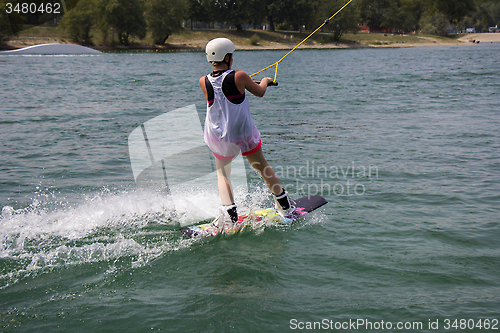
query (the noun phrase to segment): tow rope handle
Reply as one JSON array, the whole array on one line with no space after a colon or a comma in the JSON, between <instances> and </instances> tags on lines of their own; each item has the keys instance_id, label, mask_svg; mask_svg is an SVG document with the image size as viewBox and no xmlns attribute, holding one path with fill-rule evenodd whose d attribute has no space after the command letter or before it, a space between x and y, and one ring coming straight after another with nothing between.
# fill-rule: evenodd
<instances>
[{"instance_id":1,"label":"tow rope handle","mask_svg":"<svg viewBox=\"0 0 500 333\"><path fill-rule=\"evenodd\" d=\"M268 82L268 86L278 86L278 82L276 81L270 81L272 82ZM255 83L260 84L261 81L254 81Z\"/></svg>"}]
</instances>

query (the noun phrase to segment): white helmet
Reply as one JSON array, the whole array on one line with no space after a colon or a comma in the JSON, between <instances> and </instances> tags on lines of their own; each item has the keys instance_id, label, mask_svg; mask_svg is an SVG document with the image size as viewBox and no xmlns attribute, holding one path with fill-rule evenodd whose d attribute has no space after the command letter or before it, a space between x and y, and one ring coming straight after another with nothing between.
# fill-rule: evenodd
<instances>
[{"instance_id":1,"label":"white helmet","mask_svg":"<svg viewBox=\"0 0 500 333\"><path fill-rule=\"evenodd\" d=\"M216 38L207 43L206 48L206 54L208 62L220 62L224 61L226 54L231 54L235 51L235 47L232 41L226 38Z\"/></svg>"}]
</instances>

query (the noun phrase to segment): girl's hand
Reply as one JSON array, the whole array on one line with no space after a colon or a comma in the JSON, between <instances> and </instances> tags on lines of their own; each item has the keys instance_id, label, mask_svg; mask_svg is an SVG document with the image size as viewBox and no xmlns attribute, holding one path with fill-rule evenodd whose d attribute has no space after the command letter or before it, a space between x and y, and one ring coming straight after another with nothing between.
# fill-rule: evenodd
<instances>
[{"instance_id":1,"label":"girl's hand","mask_svg":"<svg viewBox=\"0 0 500 333\"><path fill-rule=\"evenodd\" d=\"M261 80L261 84L264 83L266 87L270 85L271 85L271 84L273 81L273 79L269 77L266 77Z\"/></svg>"},{"instance_id":2,"label":"girl's hand","mask_svg":"<svg viewBox=\"0 0 500 333\"><path fill-rule=\"evenodd\" d=\"M266 84L265 87L270 86L277 86L278 84L278 83L273 81L273 79L269 77L265 77L260 81L254 81L255 83L260 85L263 81L265 85L267 82L267 86Z\"/></svg>"}]
</instances>

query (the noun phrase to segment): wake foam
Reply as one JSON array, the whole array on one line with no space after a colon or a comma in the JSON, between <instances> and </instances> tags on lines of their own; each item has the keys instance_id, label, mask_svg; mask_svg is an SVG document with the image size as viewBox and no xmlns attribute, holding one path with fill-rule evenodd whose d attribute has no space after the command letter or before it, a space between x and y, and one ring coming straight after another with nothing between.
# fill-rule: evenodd
<instances>
[{"instance_id":1,"label":"wake foam","mask_svg":"<svg viewBox=\"0 0 500 333\"><path fill-rule=\"evenodd\" d=\"M62 267L107 261L109 271L139 267L164 254L191 246L194 241L185 239L178 232L179 227L200 222L215 217L219 212L220 200L217 188L210 192L191 190L172 198L159 191L143 189L116 191L104 189L98 192L63 196L59 194L38 192L28 207L18 209L8 206L3 207L0 219L0 289L16 283L21 279ZM258 209L270 203L268 189L255 189L249 196L235 188L235 196L240 205L249 209ZM244 214L246 210L242 208L240 214Z\"/></svg>"}]
</instances>

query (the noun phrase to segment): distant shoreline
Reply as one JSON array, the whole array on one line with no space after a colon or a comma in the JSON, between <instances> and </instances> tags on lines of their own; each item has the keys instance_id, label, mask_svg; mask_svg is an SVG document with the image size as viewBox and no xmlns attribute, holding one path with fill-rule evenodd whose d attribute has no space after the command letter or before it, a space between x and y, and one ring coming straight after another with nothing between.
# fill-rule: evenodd
<instances>
[{"instance_id":1,"label":"distant shoreline","mask_svg":"<svg viewBox=\"0 0 500 333\"><path fill-rule=\"evenodd\" d=\"M442 38L437 36L415 35L396 35L386 34L359 34L355 35L351 34L345 38L357 39L359 40L321 43L314 40L300 46L301 49L343 49L366 48L395 48L441 46L454 46L471 45L479 43L487 43L500 42L500 33L478 33L466 34L458 38ZM273 35L283 37L278 41L264 41L256 45L251 45L248 38L226 31L200 31L198 35L192 37L189 30L182 34L173 36L169 39L170 43L163 45L156 45L136 43L127 46L119 45L110 46L94 45L89 47L97 50L106 52L133 51L149 51L153 52L172 51L203 51L206 42L216 36L233 37L237 50L289 50L294 47L302 36L294 36L294 32L280 32ZM61 37L41 36L25 34L8 40L4 45L0 45L0 49L7 50L19 49L28 46L51 43L74 44ZM256 33L263 33L259 31L247 31L247 34ZM283 39L287 37L291 40Z\"/></svg>"}]
</instances>

